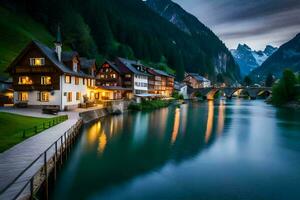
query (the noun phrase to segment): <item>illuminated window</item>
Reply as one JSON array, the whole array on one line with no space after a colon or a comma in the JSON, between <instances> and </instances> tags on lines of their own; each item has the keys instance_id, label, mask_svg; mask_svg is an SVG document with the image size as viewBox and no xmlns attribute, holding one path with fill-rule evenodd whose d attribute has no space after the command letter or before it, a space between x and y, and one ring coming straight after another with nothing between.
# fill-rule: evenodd
<instances>
[{"instance_id":1,"label":"illuminated window","mask_svg":"<svg viewBox=\"0 0 300 200\"><path fill-rule=\"evenodd\" d=\"M68 92L67 95L67 102L72 102L72 92Z\"/></svg>"},{"instance_id":2,"label":"illuminated window","mask_svg":"<svg viewBox=\"0 0 300 200\"><path fill-rule=\"evenodd\" d=\"M32 83L32 79L31 81L30 77L26 76L21 76L20 75L18 84L21 85L31 85Z\"/></svg>"},{"instance_id":3,"label":"illuminated window","mask_svg":"<svg viewBox=\"0 0 300 200\"><path fill-rule=\"evenodd\" d=\"M30 65L33 66L41 66L45 65L45 59L43 58L30 58Z\"/></svg>"},{"instance_id":4,"label":"illuminated window","mask_svg":"<svg viewBox=\"0 0 300 200\"><path fill-rule=\"evenodd\" d=\"M49 76L42 76L41 79L41 85L51 85L51 77Z\"/></svg>"},{"instance_id":5,"label":"illuminated window","mask_svg":"<svg viewBox=\"0 0 300 200\"><path fill-rule=\"evenodd\" d=\"M81 97L81 93L79 92L77 92L76 95L76 100L79 101Z\"/></svg>"},{"instance_id":6,"label":"illuminated window","mask_svg":"<svg viewBox=\"0 0 300 200\"><path fill-rule=\"evenodd\" d=\"M38 95L38 100L42 102L49 102L49 96L50 96L49 92L40 92Z\"/></svg>"},{"instance_id":7,"label":"illuminated window","mask_svg":"<svg viewBox=\"0 0 300 200\"><path fill-rule=\"evenodd\" d=\"M112 78L116 78L116 74L112 74L111 76Z\"/></svg>"},{"instance_id":8,"label":"illuminated window","mask_svg":"<svg viewBox=\"0 0 300 200\"><path fill-rule=\"evenodd\" d=\"M95 99L99 99L99 93L96 93L95 95Z\"/></svg>"},{"instance_id":9,"label":"illuminated window","mask_svg":"<svg viewBox=\"0 0 300 200\"><path fill-rule=\"evenodd\" d=\"M28 93L26 92L19 92L18 96L18 100L21 101L28 101Z\"/></svg>"},{"instance_id":10,"label":"illuminated window","mask_svg":"<svg viewBox=\"0 0 300 200\"><path fill-rule=\"evenodd\" d=\"M83 85L85 85L86 79L85 78L81 79L83 80Z\"/></svg>"},{"instance_id":11,"label":"illuminated window","mask_svg":"<svg viewBox=\"0 0 300 200\"><path fill-rule=\"evenodd\" d=\"M75 85L79 85L79 78L77 77L75 77Z\"/></svg>"},{"instance_id":12,"label":"illuminated window","mask_svg":"<svg viewBox=\"0 0 300 200\"><path fill-rule=\"evenodd\" d=\"M101 73L100 78L104 78L105 77L103 73L102 75Z\"/></svg>"},{"instance_id":13,"label":"illuminated window","mask_svg":"<svg viewBox=\"0 0 300 200\"><path fill-rule=\"evenodd\" d=\"M67 75L65 77L65 83L66 83L70 84L71 82L71 76Z\"/></svg>"},{"instance_id":14,"label":"illuminated window","mask_svg":"<svg viewBox=\"0 0 300 200\"><path fill-rule=\"evenodd\" d=\"M125 77L127 78L131 78L131 74L126 74Z\"/></svg>"}]
</instances>

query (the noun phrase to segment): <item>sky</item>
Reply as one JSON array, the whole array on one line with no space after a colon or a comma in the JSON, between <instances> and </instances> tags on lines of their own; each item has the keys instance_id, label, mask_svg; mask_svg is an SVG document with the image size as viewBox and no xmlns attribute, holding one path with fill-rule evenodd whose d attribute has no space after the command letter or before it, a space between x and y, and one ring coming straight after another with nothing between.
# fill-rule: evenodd
<instances>
[{"instance_id":1,"label":"sky","mask_svg":"<svg viewBox=\"0 0 300 200\"><path fill-rule=\"evenodd\" d=\"M199 20L211 29L214 33L220 37L229 49L235 49L239 43L248 45L255 50L262 50L269 44L278 47L284 43L295 37L297 33L300 33L300 0L172 0L182 6L185 10L196 16Z\"/></svg>"}]
</instances>

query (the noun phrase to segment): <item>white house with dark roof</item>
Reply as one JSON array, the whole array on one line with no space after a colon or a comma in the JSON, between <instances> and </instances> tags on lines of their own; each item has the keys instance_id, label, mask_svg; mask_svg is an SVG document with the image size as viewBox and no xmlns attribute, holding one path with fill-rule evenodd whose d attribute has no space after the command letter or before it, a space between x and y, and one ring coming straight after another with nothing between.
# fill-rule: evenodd
<instances>
[{"instance_id":1,"label":"white house with dark roof","mask_svg":"<svg viewBox=\"0 0 300 200\"><path fill-rule=\"evenodd\" d=\"M7 70L13 78L14 99L14 103L18 105L19 104L25 103L29 106L36 107L51 106L59 106L61 110L67 110L77 108L84 100L84 96L91 98L93 98L93 91L89 90L95 86L94 72L86 70L86 60L80 58L77 52L63 52L60 34L59 31L55 44L55 48L51 49L38 41L32 41L17 57L10 65ZM83 67L81 70L81 60L83 60Z\"/></svg>"},{"instance_id":2,"label":"white house with dark roof","mask_svg":"<svg viewBox=\"0 0 300 200\"><path fill-rule=\"evenodd\" d=\"M134 61L122 58L117 58L116 60L116 64L123 70L121 71L126 71L126 70L131 74L132 78L132 84L133 94L136 95L143 94L147 94L148 92L148 77L151 76L151 75L147 73L147 68L144 66L138 61Z\"/></svg>"}]
</instances>

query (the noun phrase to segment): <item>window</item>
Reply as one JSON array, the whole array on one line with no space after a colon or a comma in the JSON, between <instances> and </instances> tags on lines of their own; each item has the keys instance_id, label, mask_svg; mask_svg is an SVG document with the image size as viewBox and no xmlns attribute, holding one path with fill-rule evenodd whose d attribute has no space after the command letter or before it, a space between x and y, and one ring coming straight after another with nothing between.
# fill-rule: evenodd
<instances>
[{"instance_id":1,"label":"window","mask_svg":"<svg viewBox=\"0 0 300 200\"><path fill-rule=\"evenodd\" d=\"M75 77L75 85L79 85L79 78L77 77Z\"/></svg>"},{"instance_id":2,"label":"window","mask_svg":"<svg viewBox=\"0 0 300 200\"><path fill-rule=\"evenodd\" d=\"M101 73L100 78L104 78L105 77L103 73L102 75Z\"/></svg>"},{"instance_id":3,"label":"window","mask_svg":"<svg viewBox=\"0 0 300 200\"><path fill-rule=\"evenodd\" d=\"M87 79L87 86L91 86L91 79Z\"/></svg>"},{"instance_id":4,"label":"window","mask_svg":"<svg viewBox=\"0 0 300 200\"><path fill-rule=\"evenodd\" d=\"M31 85L32 83L32 79L31 81L30 77L26 76L21 76L20 75L18 84L21 85Z\"/></svg>"},{"instance_id":5,"label":"window","mask_svg":"<svg viewBox=\"0 0 300 200\"><path fill-rule=\"evenodd\" d=\"M50 97L49 92L41 92L39 93L38 94L38 100L42 102L49 102L49 95Z\"/></svg>"},{"instance_id":6,"label":"window","mask_svg":"<svg viewBox=\"0 0 300 200\"><path fill-rule=\"evenodd\" d=\"M85 78L81 79L83 80L83 85L85 85L86 79Z\"/></svg>"},{"instance_id":7,"label":"window","mask_svg":"<svg viewBox=\"0 0 300 200\"><path fill-rule=\"evenodd\" d=\"M45 59L43 58L30 58L30 65L33 66L41 66L45 65Z\"/></svg>"},{"instance_id":8,"label":"window","mask_svg":"<svg viewBox=\"0 0 300 200\"><path fill-rule=\"evenodd\" d=\"M70 84L71 82L71 76L67 75L65 77L65 83L66 83Z\"/></svg>"},{"instance_id":9,"label":"window","mask_svg":"<svg viewBox=\"0 0 300 200\"><path fill-rule=\"evenodd\" d=\"M19 92L18 96L18 100L21 101L28 101L28 93L26 92Z\"/></svg>"},{"instance_id":10,"label":"window","mask_svg":"<svg viewBox=\"0 0 300 200\"><path fill-rule=\"evenodd\" d=\"M116 78L116 74L112 74L111 77L112 78Z\"/></svg>"},{"instance_id":11,"label":"window","mask_svg":"<svg viewBox=\"0 0 300 200\"><path fill-rule=\"evenodd\" d=\"M68 92L67 95L67 102L72 102L72 92Z\"/></svg>"},{"instance_id":12,"label":"window","mask_svg":"<svg viewBox=\"0 0 300 200\"><path fill-rule=\"evenodd\" d=\"M127 78L131 78L131 74L126 74L125 77Z\"/></svg>"},{"instance_id":13,"label":"window","mask_svg":"<svg viewBox=\"0 0 300 200\"><path fill-rule=\"evenodd\" d=\"M95 99L99 99L99 93L96 93L95 95Z\"/></svg>"},{"instance_id":14,"label":"window","mask_svg":"<svg viewBox=\"0 0 300 200\"><path fill-rule=\"evenodd\" d=\"M78 70L78 66L77 62L73 62L73 69L76 73Z\"/></svg>"},{"instance_id":15,"label":"window","mask_svg":"<svg viewBox=\"0 0 300 200\"><path fill-rule=\"evenodd\" d=\"M79 92L77 92L76 95L76 100L79 101L80 101L81 97L81 93Z\"/></svg>"},{"instance_id":16,"label":"window","mask_svg":"<svg viewBox=\"0 0 300 200\"><path fill-rule=\"evenodd\" d=\"M51 85L51 77L49 76L41 76L41 85Z\"/></svg>"}]
</instances>

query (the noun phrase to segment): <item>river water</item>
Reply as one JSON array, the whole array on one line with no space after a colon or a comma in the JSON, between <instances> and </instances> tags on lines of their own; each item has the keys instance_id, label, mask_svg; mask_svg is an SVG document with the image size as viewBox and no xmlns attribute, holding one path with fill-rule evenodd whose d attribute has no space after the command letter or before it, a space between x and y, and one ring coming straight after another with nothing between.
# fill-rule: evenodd
<instances>
[{"instance_id":1,"label":"river water","mask_svg":"<svg viewBox=\"0 0 300 200\"><path fill-rule=\"evenodd\" d=\"M294 110L278 109L259 101L237 100L220 100L203 103L191 103L183 105L179 108L171 107L149 112L132 112L117 116L108 117L85 127L82 134L60 174L52 193L52 199L59 200L71 199L75 200L118 199L138 200L151 199L178 199L233 200L237 199L250 200L276 199L281 200L300 200L300 113Z\"/></svg>"}]
</instances>

